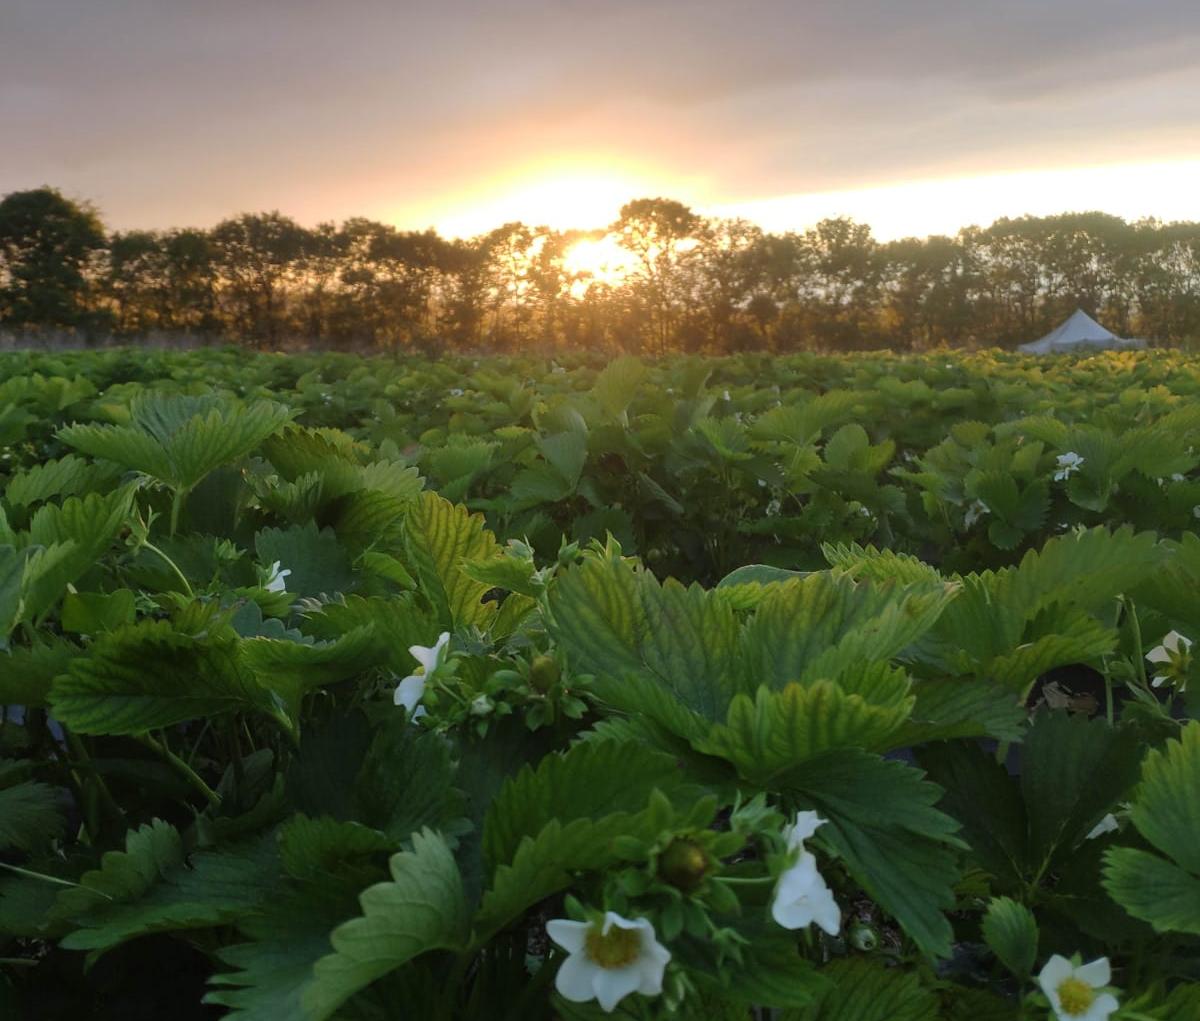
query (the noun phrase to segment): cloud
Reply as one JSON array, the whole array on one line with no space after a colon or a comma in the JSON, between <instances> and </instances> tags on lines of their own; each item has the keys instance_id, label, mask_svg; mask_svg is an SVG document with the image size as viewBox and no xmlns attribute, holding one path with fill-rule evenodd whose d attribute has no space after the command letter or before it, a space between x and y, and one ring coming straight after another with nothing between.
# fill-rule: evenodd
<instances>
[{"instance_id":1,"label":"cloud","mask_svg":"<svg viewBox=\"0 0 1200 1021\"><path fill-rule=\"evenodd\" d=\"M539 2L347 0L335 5L308 0L69 0L7 0L0 31L0 191L50 182L91 198L119 225L207 222L243 208L278 207L308 221L389 210L419 222L422 208L564 152L635 162L666 191L685 188L708 203L877 184L923 176L1080 164L1197 153L1200 116L1188 98L1200 94L1200 6L1192 0L905 0L667 0L543 0Z\"/></svg>"}]
</instances>

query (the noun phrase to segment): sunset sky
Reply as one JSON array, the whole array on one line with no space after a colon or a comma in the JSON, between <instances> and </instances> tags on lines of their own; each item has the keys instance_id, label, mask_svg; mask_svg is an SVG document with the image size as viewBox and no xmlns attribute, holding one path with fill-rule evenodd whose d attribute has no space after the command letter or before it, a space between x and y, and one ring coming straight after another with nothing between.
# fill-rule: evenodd
<instances>
[{"instance_id":1,"label":"sunset sky","mask_svg":"<svg viewBox=\"0 0 1200 1021\"><path fill-rule=\"evenodd\" d=\"M4 0L0 5L0 193L47 183L95 203L113 228L209 225L235 212L276 208L307 224L361 214L407 227L470 235L512 219L555 226L603 227L630 197L664 194L711 213L745 216L773 230L801 229L824 215L847 214L872 224L880 237L943 232L1006 215L1096 208L1130 217L1200 219L1200 8L1196 0L745 0L591 0L405 2L400 0Z\"/></svg>"}]
</instances>

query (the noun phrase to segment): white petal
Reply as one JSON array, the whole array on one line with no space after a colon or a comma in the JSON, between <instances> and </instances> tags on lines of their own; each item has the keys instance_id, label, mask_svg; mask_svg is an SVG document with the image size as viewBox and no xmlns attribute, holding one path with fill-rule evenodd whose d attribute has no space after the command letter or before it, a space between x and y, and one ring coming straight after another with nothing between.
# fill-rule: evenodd
<instances>
[{"instance_id":1,"label":"white petal","mask_svg":"<svg viewBox=\"0 0 1200 1021\"><path fill-rule=\"evenodd\" d=\"M632 927L642 932L641 945L643 954L660 953L665 954L665 960L669 960L671 955L662 944L658 942L655 930L651 922L643 917L636 920Z\"/></svg>"},{"instance_id":2,"label":"white petal","mask_svg":"<svg viewBox=\"0 0 1200 1021\"><path fill-rule=\"evenodd\" d=\"M566 919L555 919L547 922L546 927L547 934L557 945L571 954L579 953L584 947L587 933L591 923L574 921Z\"/></svg>"},{"instance_id":3,"label":"white petal","mask_svg":"<svg viewBox=\"0 0 1200 1021\"><path fill-rule=\"evenodd\" d=\"M280 561L273 562L268 570L266 579L263 583L263 587L268 591L274 593L278 593L286 591L285 579L293 573L288 569L280 569Z\"/></svg>"},{"instance_id":4,"label":"white petal","mask_svg":"<svg viewBox=\"0 0 1200 1021\"><path fill-rule=\"evenodd\" d=\"M1152 663L1166 663L1170 661L1170 655L1165 642L1156 647L1146 654L1146 660Z\"/></svg>"},{"instance_id":5,"label":"white petal","mask_svg":"<svg viewBox=\"0 0 1200 1021\"><path fill-rule=\"evenodd\" d=\"M609 909L605 914L601 933L607 935L614 926L626 930L648 930L653 938L653 928L650 922L645 919L631 920Z\"/></svg>"},{"instance_id":6,"label":"white petal","mask_svg":"<svg viewBox=\"0 0 1200 1021\"><path fill-rule=\"evenodd\" d=\"M442 632L432 647L416 645L409 647L409 652L418 662L427 674L432 673L441 662L443 652L449 641L450 636L449 632Z\"/></svg>"},{"instance_id":7,"label":"white petal","mask_svg":"<svg viewBox=\"0 0 1200 1021\"><path fill-rule=\"evenodd\" d=\"M840 931L841 919L841 912L831 892L826 887L822 894L813 897L814 919L817 925L830 935L836 935Z\"/></svg>"},{"instance_id":8,"label":"white petal","mask_svg":"<svg viewBox=\"0 0 1200 1021\"><path fill-rule=\"evenodd\" d=\"M431 673L436 665L436 648L414 645L409 647L409 652L417 661L419 666L427 673Z\"/></svg>"},{"instance_id":9,"label":"white petal","mask_svg":"<svg viewBox=\"0 0 1200 1021\"><path fill-rule=\"evenodd\" d=\"M1160 687L1169 682L1169 678L1165 675L1155 675L1151 680L1152 687Z\"/></svg>"},{"instance_id":10,"label":"white petal","mask_svg":"<svg viewBox=\"0 0 1200 1021\"><path fill-rule=\"evenodd\" d=\"M1104 816L1092 829L1087 835L1085 839L1095 839L1107 833L1117 831L1118 825L1114 815L1110 813Z\"/></svg>"},{"instance_id":11,"label":"white petal","mask_svg":"<svg viewBox=\"0 0 1200 1021\"><path fill-rule=\"evenodd\" d=\"M802 897L819 884L823 882L817 870L814 856L809 852L804 852L797 861L780 876L776 886L776 896L788 901Z\"/></svg>"},{"instance_id":12,"label":"white petal","mask_svg":"<svg viewBox=\"0 0 1200 1021\"><path fill-rule=\"evenodd\" d=\"M1074 969L1075 976L1085 981L1094 988L1101 988L1108 985L1111 980L1111 967L1108 957L1102 957Z\"/></svg>"},{"instance_id":13,"label":"white petal","mask_svg":"<svg viewBox=\"0 0 1200 1021\"><path fill-rule=\"evenodd\" d=\"M592 987L599 1003L606 1012L611 1012L620 1000L637 989L641 980L640 970L634 965L626 968L613 969L597 968L592 979Z\"/></svg>"},{"instance_id":14,"label":"white petal","mask_svg":"<svg viewBox=\"0 0 1200 1021\"><path fill-rule=\"evenodd\" d=\"M1074 970L1070 961L1064 957L1056 954L1049 959L1038 976L1038 981L1043 991L1051 1000L1057 1012L1059 1002L1057 990L1059 985L1066 979L1071 976Z\"/></svg>"},{"instance_id":15,"label":"white petal","mask_svg":"<svg viewBox=\"0 0 1200 1021\"><path fill-rule=\"evenodd\" d=\"M813 923L814 915L811 906L806 899L790 901L783 901L777 897L773 902L771 911L772 917L782 928L793 930L804 929Z\"/></svg>"},{"instance_id":16,"label":"white petal","mask_svg":"<svg viewBox=\"0 0 1200 1021\"><path fill-rule=\"evenodd\" d=\"M665 969L670 960L671 956L666 948L655 942L651 948L645 949L636 966L639 972L639 983L636 991L646 996L656 996L661 994Z\"/></svg>"},{"instance_id":17,"label":"white petal","mask_svg":"<svg viewBox=\"0 0 1200 1021\"><path fill-rule=\"evenodd\" d=\"M572 953L560 966L555 978L555 988L567 1000L578 1003L589 1001L595 997L593 986L594 976L600 969L587 959L585 955Z\"/></svg>"},{"instance_id":18,"label":"white petal","mask_svg":"<svg viewBox=\"0 0 1200 1021\"><path fill-rule=\"evenodd\" d=\"M818 828L827 821L820 818L816 811L803 811L797 813L794 822L790 825L785 827L783 832L789 848L793 849L800 845L802 841L812 837Z\"/></svg>"},{"instance_id":19,"label":"white petal","mask_svg":"<svg viewBox=\"0 0 1200 1021\"><path fill-rule=\"evenodd\" d=\"M1105 993L1098 997L1083 1017L1081 1021L1105 1021L1120 1007L1117 999L1111 994Z\"/></svg>"},{"instance_id":20,"label":"white petal","mask_svg":"<svg viewBox=\"0 0 1200 1021\"><path fill-rule=\"evenodd\" d=\"M782 927L793 930L807 927L814 921L817 907L817 898L828 892L823 882L818 879L817 883L794 884L790 886L778 885L772 901L771 912L773 919Z\"/></svg>"},{"instance_id":21,"label":"white petal","mask_svg":"<svg viewBox=\"0 0 1200 1021\"><path fill-rule=\"evenodd\" d=\"M423 695L425 684L425 677L416 675L411 675L400 681L395 690L394 697L394 703L398 706L403 706L411 715Z\"/></svg>"}]
</instances>

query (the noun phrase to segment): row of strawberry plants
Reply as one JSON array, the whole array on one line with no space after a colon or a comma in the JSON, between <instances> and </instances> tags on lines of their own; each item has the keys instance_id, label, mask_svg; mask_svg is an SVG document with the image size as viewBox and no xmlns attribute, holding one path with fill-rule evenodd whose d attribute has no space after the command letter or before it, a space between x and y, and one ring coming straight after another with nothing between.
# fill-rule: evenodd
<instances>
[{"instance_id":1,"label":"row of strawberry plants","mask_svg":"<svg viewBox=\"0 0 1200 1021\"><path fill-rule=\"evenodd\" d=\"M10 490L18 512L44 495L78 492L77 463L57 430L67 423L129 424L131 401L144 391L197 394L215 389L233 398L280 400L309 428L333 427L420 470L432 488L483 513L497 536L528 540L542 557L553 556L562 534L582 543L611 533L660 573L713 583L734 567L753 562L790 567L819 567L822 542L861 542L912 552L953 571L1002 566L1071 528L1129 524L1176 538L1195 527L1200 509L1200 413L1194 400L1198 378L1189 358L1161 353L1115 354L1055 363L986 354L972 356L674 360L648 366L627 358L602 367L580 360L564 366L531 359L430 361L324 355L281 357L212 352L30 355L0 358L0 473L42 466L45 473Z\"/></svg>"},{"instance_id":2,"label":"row of strawberry plants","mask_svg":"<svg viewBox=\"0 0 1200 1021\"><path fill-rule=\"evenodd\" d=\"M560 543L548 557L520 539L498 540L481 515L431 490L404 452L333 429L295 425L296 411L274 401L145 389L113 421L56 428L52 440L73 453L12 472L0 498L0 936L0 1006L33 1017L77 973L76 1012L101 1017L92 976L120 954L142 975L168 940L207 978L206 1004L232 1018L736 1018L767 1010L788 1021L1057 1017L1174 1019L1200 1010L1200 737L1190 644L1200 633L1200 539L1105 528L1070 530L1001 569L953 573L901 552L850 542L822 544L820 567L741 566L710 587L669 580L615 540ZM1065 711L1045 680L1067 670L1100 679L1095 713ZM154 992L156 1007L189 1010L165 981Z\"/></svg>"}]
</instances>

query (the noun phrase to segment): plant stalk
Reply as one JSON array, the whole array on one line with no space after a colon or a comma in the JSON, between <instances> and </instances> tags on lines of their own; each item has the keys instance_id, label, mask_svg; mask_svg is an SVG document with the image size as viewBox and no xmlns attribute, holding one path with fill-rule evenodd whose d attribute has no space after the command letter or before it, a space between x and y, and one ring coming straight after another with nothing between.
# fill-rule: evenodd
<instances>
[{"instance_id":1,"label":"plant stalk","mask_svg":"<svg viewBox=\"0 0 1200 1021\"><path fill-rule=\"evenodd\" d=\"M179 757L167 747L166 743L157 740L148 734L135 735L135 739L161 756L170 765L185 778L192 787L206 799L211 806L219 808L222 803L220 796L196 773L186 761Z\"/></svg>"}]
</instances>

